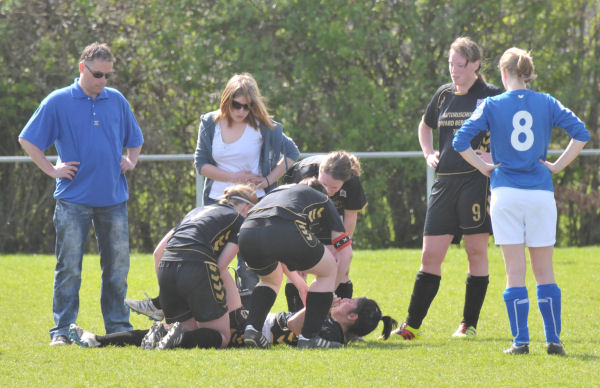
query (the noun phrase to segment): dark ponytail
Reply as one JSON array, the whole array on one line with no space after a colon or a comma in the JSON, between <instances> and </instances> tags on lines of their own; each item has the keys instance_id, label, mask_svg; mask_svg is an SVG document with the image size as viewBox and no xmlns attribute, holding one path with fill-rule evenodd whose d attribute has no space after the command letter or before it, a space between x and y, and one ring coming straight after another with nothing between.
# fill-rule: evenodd
<instances>
[{"instance_id":1,"label":"dark ponytail","mask_svg":"<svg viewBox=\"0 0 600 388\"><path fill-rule=\"evenodd\" d=\"M372 332L378 325L379 321L383 321L384 325L383 331L381 336L385 339L387 339L393 329L397 326L397 322L389 316L383 316L379 307L374 300L366 298L362 298L359 302L355 312L358 316L353 325L348 328L348 335L362 337Z\"/></svg>"}]
</instances>

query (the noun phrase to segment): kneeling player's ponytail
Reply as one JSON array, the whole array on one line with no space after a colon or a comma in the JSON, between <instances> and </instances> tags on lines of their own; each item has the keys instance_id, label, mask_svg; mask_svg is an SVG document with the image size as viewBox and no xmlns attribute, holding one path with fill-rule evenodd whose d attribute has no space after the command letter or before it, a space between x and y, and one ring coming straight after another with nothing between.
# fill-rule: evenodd
<instances>
[{"instance_id":1,"label":"kneeling player's ponytail","mask_svg":"<svg viewBox=\"0 0 600 388\"><path fill-rule=\"evenodd\" d=\"M348 328L348 334L361 337L366 335L375 330L378 325L379 321L383 321L384 327L380 338L387 339L392 331L397 325L397 321L389 316L383 316L379 307L374 300L366 298L362 298L359 302L355 312L358 316L354 324Z\"/></svg>"}]
</instances>

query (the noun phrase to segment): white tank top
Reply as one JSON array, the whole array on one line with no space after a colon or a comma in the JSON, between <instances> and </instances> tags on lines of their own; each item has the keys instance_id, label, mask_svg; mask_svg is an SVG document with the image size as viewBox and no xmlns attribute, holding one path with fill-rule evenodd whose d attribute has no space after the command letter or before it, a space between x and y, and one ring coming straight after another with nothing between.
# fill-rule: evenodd
<instances>
[{"instance_id":1,"label":"white tank top","mask_svg":"<svg viewBox=\"0 0 600 388\"><path fill-rule=\"evenodd\" d=\"M216 163L216 167L229 172L250 171L256 174L261 174L259 167L261 149L262 145L262 133L247 124L241 137L236 141L232 143L224 143L222 137L220 124L218 122L215 127L215 132L212 145L212 155ZM215 180L212 185L209 197L216 200L221 199L225 189L236 184L233 182L225 182ZM265 195L264 189L258 189L255 194L260 198Z\"/></svg>"}]
</instances>

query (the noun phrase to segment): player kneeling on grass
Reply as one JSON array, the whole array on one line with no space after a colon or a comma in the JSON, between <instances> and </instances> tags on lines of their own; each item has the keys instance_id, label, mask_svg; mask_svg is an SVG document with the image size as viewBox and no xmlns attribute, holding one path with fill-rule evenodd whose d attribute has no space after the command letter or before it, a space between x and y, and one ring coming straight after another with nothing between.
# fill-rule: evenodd
<instances>
[{"instance_id":1,"label":"player kneeling on grass","mask_svg":"<svg viewBox=\"0 0 600 388\"><path fill-rule=\"evenodd\" d=\"M323 188L315 178L310 178L301 184L285 185L274 190L263 198L249 213L240 230L239 239L240 252L246 260L248 266L259 275L260 281L254 290L250 301L248 322L244 334L244 342L249 346L264 348L269 347L269 342L261 332L265 320L276 299L283 277L282 262L291 271L303 271L315 275L315 281L310 285L306 298L306 315L298 341L298 348L331 347L342 346L318 336L319 330L332 304L334 290L336 286L337 268L336 260L349 261L352 255L351 241L347 234L335 207ZM328 229L334 245L337 249L334 256L319 240L312 228Z\"/></svg>"},{"instance_id":2,"label":"player kneeling on grass","mask_svg":"<svg viewBox=\"0 0 600 388\"><path fill-rule=\"evenodd\" d=\"M144 349L164 349L179 346L183 343L185 347L218 348L228 346L231 337L230 322L230 314L235 314L241 307L241 300L233 279L227 269L229 264L238 251L237 238L244 217L257 200L254 190L247 185L237 185L226 189L222 200L217 204L194 209L184 217L182 221L161 240L155 252L155 260L160 259L157 272L160 289L159 298L169 330L161 322L156 322L143 338L141 344ZM77 331L70 330L70 335L77 336ZM130 340L137 344L137 336Z\"/></svg>"}]
</instances>

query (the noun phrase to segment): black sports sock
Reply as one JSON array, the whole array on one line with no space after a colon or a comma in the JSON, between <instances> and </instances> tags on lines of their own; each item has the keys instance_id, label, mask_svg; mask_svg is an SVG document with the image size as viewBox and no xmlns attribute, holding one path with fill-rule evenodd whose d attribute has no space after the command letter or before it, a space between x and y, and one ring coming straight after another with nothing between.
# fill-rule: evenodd
<instances>
[{"instance_id":1,"label":"black sports sock","mask_svg":"<svg viewBox=\"0 0 600 388\"><path fill-rule=\"evenodd\" d=\"M439 289L441 278L440 276L420 271L417 273L412 295L408 310L408 315L405 322L410 326L416 329L420 327L424 318L427 314L429 308Z\"/></svg>"},{"instance_id":2,"label":"black sports sock","mask_svg":"<svg viewBox=\"0 0 600 388\"><path fill-rule=\"evenodd\" d=\"M317 335L323 323L327 316L333 300L333 292L311 292L309 291L307 295L307 302L305 319L301 334L306 338L312 338Z\"/></svg>"},{"instance_id":3,"label":"black sports sock","mask_svg":"<svg viewBox=\"0 0 600 388\"><path fill-rule=\"evenodd\" d=\"M348 280L350 281L344 283L340 283L335 291L335 293L338 297L343 298L352 298L353 292L353 284L351 280Z\"/></svg>"},{"instance_id":4,"label":"black sports sock","mask_svg":"<svg viewBox=\"0 0 600 388\"><path fill-rule=\"evenodd\" d=\"M477 325L480 313L486 294L489 281L489 276L475 276L468 274L466 281L465 301L463 315L463 321L466 326L471 326L476 327Z\"/></svg>"},{"instance_id":5,"label":"black sports sock","mask_svg":"<svg viewBox=\"0 0 600 388\"><path fill-rule=\"evenodd\" d=\"M247 321L247 325L251 325L256 329L260 331L263 327L264 321L268 314L276 299L277 295L274 290L266 286L258 286L254 289L250 303L250 309Z\"/></svg>"},{"instance_id":6,"label":"black sports sock","mask_svg":"<svg viewBox=\"0 0 600 388\"><path fill-rule=\"evenodd\" d=\"M109 346L122 346L131 345L140 346L144 337L149 330L133 330L131 331L126 331L109 334L104 336L100 336L96 335L96 340L100 343L100 347Z\"/></svg>"},{"instance_id":7,"label":"black sports sock","mask_svg":"<svg viewBox=\"0 0 600 388\"><path fill-rule=\"evenodd\" d=\"M158 309L162 309L159 299L158 295L156 298L151 299L152 304Z\"/></svg>"},{"instance_id":8,"label":"black sports sock","mask_svg":"<svg viewBox=\"0 0 600 388\"><path fill-rule=\"evenodd\" d=\"M242 331L245 327L248 316L248 311L242 308L239 308L235 310L230 312L229 311L230 328L241 329Z\"/></svg>"},{"instance_id":9,"label":"black sports sock","mask_svg":"<svg viewBox=\"0 0 600 388\"><path fill-rule=\"evenodd\" d=\"M220 348L222 344L222 338L221 334L217 331L212 329L206 328L201 328L191 331L184 332L181 344L178 347L190 349L195 347L208 349L209 348Z\"/></svg>"},{"instance_id":10,"label":"black sports sock","mask_svg":"<svg viewBox=\"0 0 600 388\"><path fill-rule=\"evenodd\" d=\"M296 312L302 309L304 306L297 288L293 283L287 283L285 287L285 294L287 302L289 312Z\"/></svg>"}]
</instances>

